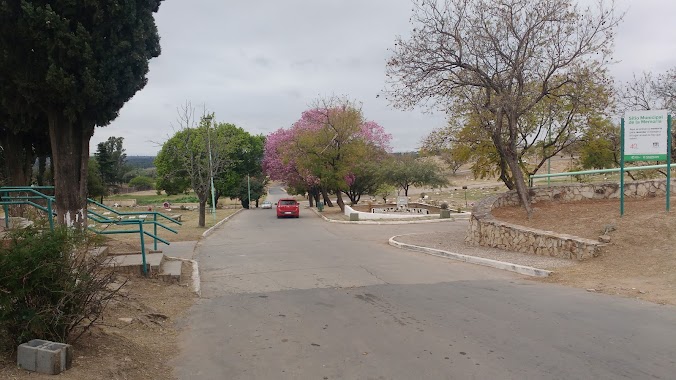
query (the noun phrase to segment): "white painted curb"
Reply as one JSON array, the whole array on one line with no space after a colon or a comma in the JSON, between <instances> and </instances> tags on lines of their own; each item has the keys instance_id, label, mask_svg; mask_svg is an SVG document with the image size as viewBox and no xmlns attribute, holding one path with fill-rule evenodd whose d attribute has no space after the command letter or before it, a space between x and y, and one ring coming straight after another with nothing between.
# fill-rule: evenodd
<instances>
[{"instance_id":1,"label":"white painted curb","mask_svg":"<svg viewBox=\"0 0 676 380\"><path fill-rule=\"evenodd\" d=\"M431 223L450 222L460 220L469 220L470 213L465 214L464 212L457 217L452 216L449 218L442 219L410 220L395 220L389 221L385 220L377 221L372 220L356 221L336 220L327 218L314 208L312 207L306 207L311 210L317 215L324 219L326 222L344 224L357 224L376 225L399 224L414 224Z\"/></svg>"},{"instance_id":2,"label":"white painted curb","mask_svg":"<svg viewBox=\"0 0 676 380\"><path fill-rule=\"evenodd\" d=\"M460 254L431 248L424 247L398 242L394 239L402 235L390 237L389 244L395 247L424 253L432 255L461 261L473 264L481 265L503 270L510 271L530 276L539 277L548 277L553 272L546 270L505 262L479 257Z\"/></svg>"},{"instance_id":3,"label":"white painted curb","mask_svg":"<svg viewBox=\"0 0 676 380\"><path fill-rule=\"evenodd\" d=\"M191 283L192 291L198 295L198 297L201 297L201 281L199 271L199 267L197 261L190 259L178 258L180 257L165 256L165 259L169 260L173 260L189 262L192 264Z\"/></svg>"},{"instance_id":4,"label":"white painted curb","mask_svg":"<svg viewBox=\"0 0 676 380\"><path fill-rule=\"evenodd\" d=\"M213 226L206 230L202 235L202 237L206 237L213 233L216 228L220 226L234 216L241 212L244 208L239 209L239 210L220 221Z\"/></svg>"}]
</instances>

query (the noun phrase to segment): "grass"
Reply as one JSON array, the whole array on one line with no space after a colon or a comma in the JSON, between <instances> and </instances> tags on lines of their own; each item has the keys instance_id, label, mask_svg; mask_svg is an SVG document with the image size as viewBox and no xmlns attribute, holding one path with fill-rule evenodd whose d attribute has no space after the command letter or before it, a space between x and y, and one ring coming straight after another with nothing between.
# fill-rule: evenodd
<instances>
[{"instance_id":1,"label":"grass","mask_svg":"<svg viewBox=\"0 0 676 380\"><path fill-rule=\"evenodd\" d=\"M161 195L153 194L143 195L135 193L111 195L104 199L112 201L117 200L121 200L136 199L137 205L160 205L165 202L176 203L198 203L200 199L192 192L189 194L181 194L173 195L159 194ZM218 201L222 203L221 199Z\"/></svg>"}]
</instances>

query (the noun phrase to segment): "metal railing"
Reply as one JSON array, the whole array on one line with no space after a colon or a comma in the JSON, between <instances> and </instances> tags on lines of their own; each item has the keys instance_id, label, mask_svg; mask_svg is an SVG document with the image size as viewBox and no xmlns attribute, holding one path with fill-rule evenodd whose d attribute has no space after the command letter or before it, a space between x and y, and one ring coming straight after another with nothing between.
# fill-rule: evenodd
<instances>
[{"instance_id":1,"label":"metal railing","mask_svg":"<svg viewBox=\"0 0 676 380\"><path fill-rule=\"evenodd\" d=\"M116 215L115 219L109 217L92 209L87 209L87 218L99 224L122 226L136 226L138 229L109 230L105 229L99 230L90 225L87 229L99 235L139 233L142 256L143 273L147 275L145 248L145 236L152 237L154 244L154 250L157 250L157 241L170 245L168 241L157 236L157 226L173 233L179 232L157 221L158 216L178 225L182 225L182 223L170 217L158 212L121 212L88 198L87 203L104 209L108 212ZM50 230L55 229L54 218L56 214L54 207L55 198L38 190L53 190L52 186L42 186L40 187L0 187L0 203L3 207L5 215L5 226L9 228L9 205L29 205L47 214ZM144 230L144 224L153 224L153 233ZM26 193L32 195L9 195L14 193ZM47 205L38 204L39 199ZM152 215L152 221L147 217Z\"/></svg>"},{"instance_id":2,"label":"metal railing","mask_svg":"<svg viewBox=\"0 0 676 380\"><path fill-rule=\"evenodd\" d=\"M608 169L602 169L581 171L569 172L556 173L544 174L537 174L529 176L529 186L532 187L534 182L534 179L560 177L569 176L588 175L592 174L615 173L619 173L621 169L619 168L612 168ZM625 172L630 171L645 170L666 169L668 164L660 164L658 165L634 166L625 166L624 169Z\"/></svg>"}]
</instances>

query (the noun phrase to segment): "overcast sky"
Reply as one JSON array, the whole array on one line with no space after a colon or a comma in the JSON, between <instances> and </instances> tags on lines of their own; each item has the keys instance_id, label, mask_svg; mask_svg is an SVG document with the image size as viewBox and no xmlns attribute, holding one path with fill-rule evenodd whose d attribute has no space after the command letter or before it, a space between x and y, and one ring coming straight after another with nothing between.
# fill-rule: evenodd
<instances>
[{"instance_id":1,"label":"overcast sky","mask_svg":"<svg viewBox=\"0 0 676 380\"><path fill-rule=\"evenodd\" d=\"M155 155L160 148L156 142L163 142L175 132L176 108L188 100L215 113L217 121L234 123L253 134L267 134L282 127L287 128L319 97L337 94L362 102L365 117L378 123L393 135L394 151L409 151L417 148L421 139L433 129L444 125L444 115L419 112L406 112L393 109L380 94L385 84L385 65L396 36L410 34L411 0L261 0L255 1L191 0L169 0L163 2L156 17L161 39L162 55L150 61L149 83L125 105L118 118L107 127L97 128L91 143L92 155L97 143L111 136L123 136L127 155ZM676 0L618 0L619 7L628 11L616 37L615 58L621 61L610 68L617 79L629 79L633 72L649 71L662 72L676 65L676 36L673 20L676 13Z\"/></svg>"}]
</instances>

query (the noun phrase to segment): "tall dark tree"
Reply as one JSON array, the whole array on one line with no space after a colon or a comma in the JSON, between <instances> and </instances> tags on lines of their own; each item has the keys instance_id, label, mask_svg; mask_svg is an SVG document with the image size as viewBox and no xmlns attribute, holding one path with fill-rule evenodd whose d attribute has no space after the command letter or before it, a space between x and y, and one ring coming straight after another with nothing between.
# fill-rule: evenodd
<instances>
[{"instance_id":1,"label":"tall dark tree","mask_svg":"<svg viewBox=\"0 0 676 380\"><path fill-rule=\"evenodd\" d=\"M105 126L115 119L123 105L147 83L148 60L160 54L159 37L153 15L159 8L161 0L95 0L84 2L65 0L8 0L0 3L0 70L3 74L2 91L3 104L8 95L16 97L28 108L47 117L51 147L56 201L57 220L64 225L86 227L86 204L89 142L96 126Z\"/></svg>"}]
</instances>

